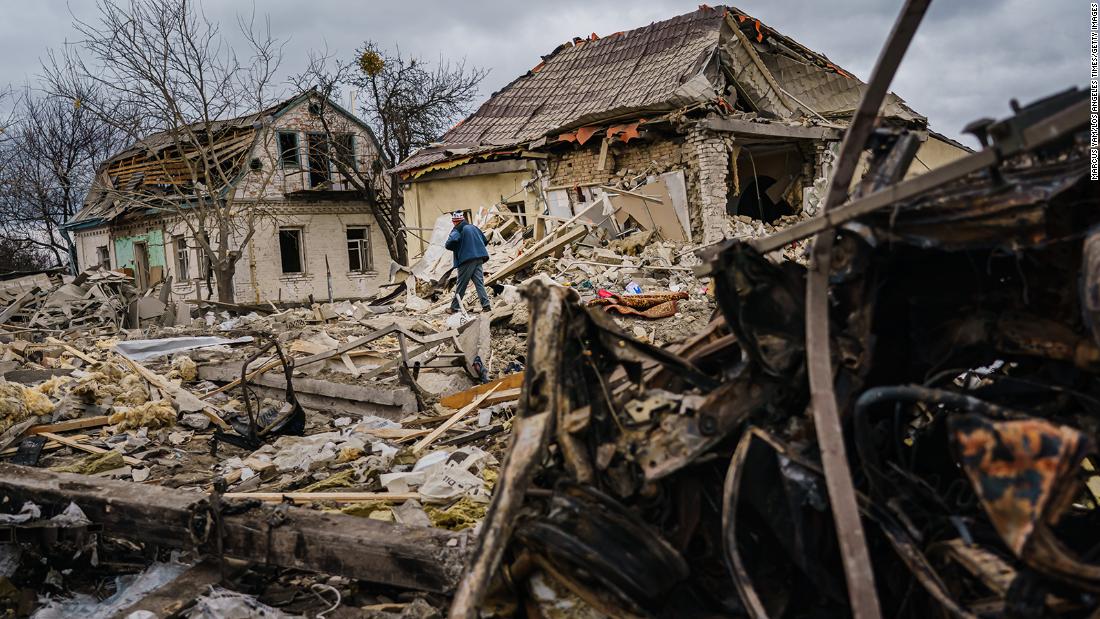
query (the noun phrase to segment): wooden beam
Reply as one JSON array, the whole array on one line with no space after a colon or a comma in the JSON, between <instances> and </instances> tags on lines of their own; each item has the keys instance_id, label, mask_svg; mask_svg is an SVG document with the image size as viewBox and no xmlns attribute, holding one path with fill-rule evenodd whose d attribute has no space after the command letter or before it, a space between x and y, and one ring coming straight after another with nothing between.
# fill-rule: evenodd
<instances>
[{"instance_id":1,"label":"wooden beam","mask_svg":"<svg viewBox=\"0 0 1100 619\"><path fill-rule=\"evenodd\" d=\"M445 396L440 399L440 405L456 410L464 407L480 395L499 386L502 390L510 390L522 388L525 373L521 371L466 390Z\"/></svg>"},{"instance_id":2,"label":"wooden beam","mask_svg":"<svg viewBox=\"0 0 1100 619\"><path fill-rule=\"evenodd\" d=\"M403 502L409 500L417 500L421 498L419 493L354 492L234 492L224 495L226 499L251 499L274 503L291 502L297 504L326 501L341 503L377 502Z\"/></svg>"},{"instance_id":3,"label":"wooden beam","mask_svg":"<svg viewBox=\"0 0 1100 619\"><path fill-rule=\"evenodd\" d=\"M104 415L87 417L49 424L38 425L28 428L25 434L30 435L49 433L57 433L103 426L108 424L108 416Z\"/></svg>"},{"instance_id":4,"label":"wooden beam","mask_svg":"<svg viewBox=\"0 0 1100 619\"><path fill-rule=\"evenodd\" d=\"M0 325L9 321L22 307L36 296L39 290L36 286L22 294L18 297L5 309L0 314Z\"/></svg>"},{"instance_id":5,"label":"wooden beam","mask_svg":"<svg viewBox=\"0 0 1100 619\"><path fill-rule=\"evenodd\" d=\"M559 233L558 231L571 223L567 222L538 243L539 247L533 246L524 253L502 267L485 280L485 286L489 285L518 272L532 263L555 252L568 244L578 241L589 233L586 226L579 226L562 233L555 238ZM542 241L548 241L545 245Z\"/></svg>"},{"instance_id":6,"label":"wooden beam","mask_svg":"<svg viewBox=\"0 0 1100 619\"><path fill-rule=\"evenodd\" d=\"M223 513L221 542L224 556L264 564L348 577L391 586L443 593L451 592L461 575L466 551L466 534L428 527L413 527L342 514L294 507L277 506L282 515L274 517L276 506L259 504L238 513ZM194 549L213 554L217 538L204 527L210 497L204 493L73 474L68 474L0 463L0 496L9 504L21 505L26 500L41 505L45 516L53 516L73 501L106 534L166 548Z\"/></svg>"},{"instance_id":7,"label":"wooden beam","mask_svg":"<svg viewBox=\"0 0 1100 619\"><path fill-rule=\"evenodd\" d=\"M466 163L453 168L428 172L409 181L413 183L452 178L460 178L472 176L519 172L527 171L527 161L523 159L512 159L475 163Z\"/></svg>"},{"instance_id":8,"label":"wooden beam","mask_svg":"<svg viewBox=\"0 0 1100 619\"><path fill-rule=\"evenodd\" d=\"M100 454L108 452L110 450L82 443L72 438L59 435L52 432L44 431L36 433L53 441L74 449L88 453L95 454ZM125 464L132 466L145 466L148 464L142 460L128 456L123 456L122 459Z\"/></svg>"},{"instance_id":9,"label":"wooden beam","mask_svg":"<svg viewBox=\"0 0 1100 619\"><path fill-rule=\"evenodd\" d=\"M461 409L443 423L430 432L430 433L413 446L412 451L415 454L425 449L441 435L469 413L477 409L478 405L492 394L499 386L499 384L487 391L465 407Z\"/></svg>"},{"instance_id":10,"label":"wooden beam","mask_svg":"<svg viewBox=\"0 0 1100 619\"><path fill-rule=\"evenodd\" d=\"M745 137L779 139L838 140L842 137L841 131L835 128L814 126L808 127L797 125L787 125L776 122L754 122L741 119L710 117L701 121L704 128L714 131L735 133L735 137Z\"/></svg>"}]
</instances>

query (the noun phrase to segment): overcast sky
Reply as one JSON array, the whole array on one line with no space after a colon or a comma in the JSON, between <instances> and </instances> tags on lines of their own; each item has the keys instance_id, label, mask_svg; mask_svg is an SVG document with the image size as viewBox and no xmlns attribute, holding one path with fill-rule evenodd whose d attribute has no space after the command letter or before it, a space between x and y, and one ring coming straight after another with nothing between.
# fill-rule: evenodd
<instances>
[{"instance_id":1,"label":"overcast sky","mask_svg":"<svg viewBox=\"0 0 1100 619\"><path fill-rule=\"evenodd\" d=\"M428 58L466 58L467 63L491 69L483 89L484 98L539 62L539 58L572 37L626 30L696 9L698 0L539 0L433 1L409 0L205 0L205 13L223 23L226 34L235 34L237 12L269 13L274 35L289 39L283 64L287 73L301 69L309 50L323 47L350 56L366 38ZM959 131L969 121L982 116L1002 117L1009 112L1008 100L1015 97L1024 103L1073 85L1084 86L1088 75L1088 0L937 0L927 14L891 88L928 119L932 128L976 147L976 142ZM865 79L900 6L900 0L740 0L738 7ZM0 0L0 86L34 81L46 50L73 40L72 15L91 20L97 11L93 0Z\"/></svg>"}]
</instances>

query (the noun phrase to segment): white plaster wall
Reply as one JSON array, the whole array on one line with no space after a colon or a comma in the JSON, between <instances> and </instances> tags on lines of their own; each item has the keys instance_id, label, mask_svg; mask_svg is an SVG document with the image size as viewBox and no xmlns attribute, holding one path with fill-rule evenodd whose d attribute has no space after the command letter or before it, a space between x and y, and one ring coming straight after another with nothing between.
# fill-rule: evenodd
<instances>
[{"instance_id":1,"label":"white plaster wall","mask_svg":"<svg viewBox=\"0 0 1100 619\"><path fill-rule=\"evenodd\" d=\"M334 299L353 299L371 296L379 292L379 285L388 281L390 260L383 236L368 213L341 211L331 212L300 213L280 215L277 221L265 221L255 234L249 246L244 247L234 275L235 296L238 302L250 303L307 301L310 294L319 302L328 300L326 257L332 278ZM281 227L299 227L303 232L304 274L283 274L277 229ZM362 273L349 271L346 228L369 226L373 270Z\"/></svg>"},{"instance_id":2,"label":"white plaster wall","mask_svg":"<svg viewBox=\"0 0 1100 619\"><path fill-rule=\"evenodd\" d=\"M508 198L508 202L524 202L528 217L541 212L536 198L532 192L523 190L523 183L533 177L529 170L412 182L405 192L405 221L408 228L427 228L427 230L410 230L407 238L410 258L413 263L425 250L436 220L439 216L455 210L469 210L476 216L478 209L490 207L500 201L501 197Z\"/></svg>"},{"instance_id":3,"label":"white plaster wall","mask_svg":"<svg viewBox=\"0 0 1100 619\"><path fill-rule=\"evenodd\" d=\"M97 247L106 245L111 258L112 269L117 266L108 229L103 227L74 232L73 237L77 252L78 270L82 271L98 263L96 253Z\"/></svg>"}]
</instances>

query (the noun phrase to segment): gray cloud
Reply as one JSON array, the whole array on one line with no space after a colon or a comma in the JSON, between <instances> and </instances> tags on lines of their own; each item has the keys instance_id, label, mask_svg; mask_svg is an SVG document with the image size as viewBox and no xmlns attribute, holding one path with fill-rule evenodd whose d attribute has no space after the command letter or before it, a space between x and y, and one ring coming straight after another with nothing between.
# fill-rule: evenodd
<instances>
[{"instance_id":1,"label":"gray cloud","mask_svg":"<svg viewBox=\"0 0 1100 619\"><path fill-rule=\"evenodd\" d=\"M699 0L653 0L639 4L610 0L554 0L461 2L434 0L414 2L327 0L269 0L256 2L257 12L269 14L274 34L289 39L283 67L290 73L303 67L308 50L323 47L349 57L366 38L387 45L399 44L404 51L431 59L443 56L491 69L482 91L486 97L538 63L540 57L574 36L603 35L640 26L696 9ZM977 117L1007 115L1011 97L1027 102L1073 85L1084 86L1087 77L1088 3L1080 0L941 0L933 5L894 82L893 90L929 119L934 129L974 145L972 138L959 136L961 127ZM835 0L831 2L807 2L803 0L744 0L738 7L866 79L901 3L896 0ZM74 38L69 10L81 19L95 18L92 0L6 0L0 30L0 85L33 81L45 51ZM236 35L236 13L251 11L253 3L247 0L206 0L206 14L222 23L226 35Z\"/></svg>"}]
</instances>

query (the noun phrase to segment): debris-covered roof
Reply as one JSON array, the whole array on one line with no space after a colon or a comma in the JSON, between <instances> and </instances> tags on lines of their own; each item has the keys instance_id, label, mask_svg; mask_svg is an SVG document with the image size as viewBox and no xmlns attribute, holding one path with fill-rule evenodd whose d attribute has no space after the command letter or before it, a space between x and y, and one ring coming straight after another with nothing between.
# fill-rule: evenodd
<instances>
[{"instance_id":1,"label":"debris-covered roof","mask_svg":"<svg viewBox=\"0 0 1100 619\"><path fill-rule=\"evenodd\" d=\"M183 159L198 156L200 149L180 150L176 145L187 141L186 133L192 130L201 140L211 133L216 147L206 151L206 155L217 157L225 177L232 178L243 168L247 154L252 150L258 121L266 116L275 115L297 104L304 95L298 95L255 113L209 123L194 123L190 127L156 132L132 144L103 163L81 209L66 225L71 228L100 224L118 217L136 206L144 208L142 204L119 195L129 192L144 191L157 186L177 186L191 183L190 171Z\"/></svg>"},{"instance_id":2,"label":"debris-covered roof","mask_svg":"<svg viewBox=\"0 0 1100 619\"><path fill-rule=\"evenodd\" d=\"M394 168L393 172L404 172L493 147L519 145L568 129L602 121L636 118L653 113L668 113L689 105L740 97L763 117L793 120L804 118L845 119L857 105L866 84L832 62L735 8L702 6L695 11L635 29L602 37L577 38L556 48L535 67L494 94L478 110L447 132L437 146L420 150ZM887 99L883 114L900 121L924 124L926 119L909 108L893 93ZM738 93L726 90L732 82Z\"/></svg>"}]
</instances>

